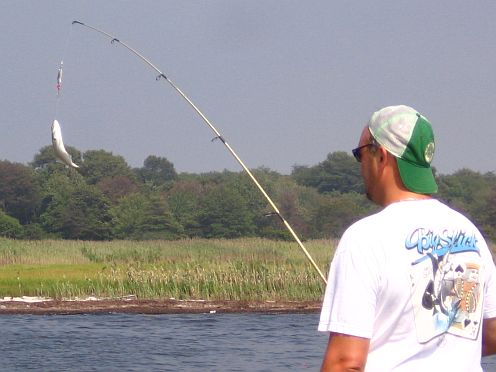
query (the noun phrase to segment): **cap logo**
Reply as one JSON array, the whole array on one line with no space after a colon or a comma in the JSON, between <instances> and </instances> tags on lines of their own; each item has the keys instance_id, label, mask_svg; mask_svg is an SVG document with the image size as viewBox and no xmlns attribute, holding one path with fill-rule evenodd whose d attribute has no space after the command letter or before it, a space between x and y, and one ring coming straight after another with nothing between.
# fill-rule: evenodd
<instances>
[{"instance_id":1,"label":"cap logo","mask_svg":"<svg viewBox=\"0 0 496 372\"><path fill-rule=\"evenodd\" d=\"M435 149L435 145L434 142L430 142L426 147L424 153L424 158L426 162L430 164L432 161L434 154Z\"/></svg>"}]
</instances>

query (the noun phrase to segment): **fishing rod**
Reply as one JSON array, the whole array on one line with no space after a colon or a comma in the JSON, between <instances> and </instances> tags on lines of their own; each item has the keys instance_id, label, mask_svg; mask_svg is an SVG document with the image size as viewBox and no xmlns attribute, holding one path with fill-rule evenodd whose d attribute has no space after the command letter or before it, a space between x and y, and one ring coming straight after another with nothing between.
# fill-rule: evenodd
<instances>
[{"instance_id":1,"label":"fishing rod","mask_svg":"<svg viewBox=\"0 0 496 372\"><path fill-rule=\"evenodd\" d=\"M118 43L134 54L158 73L156 77L156 81L163 79L167 81L188 103L197 113L215 134L215 139L219 139L225 146L231 154L243 168L264 196L274 211L273 214L277 215L288 230L313 266L317 271L323 281L327 284L326 278L321 271L299 238L285 218L281 214L275 204L260 184L252 173L221 134L195 104L183 93L181 89L177 86L159 69L155 65L136 50L114 36L104 31L92 26L76 20L71 23L74 24L78 24L95 31L111 39L111 44Z\"/></svg>"}]
</instances>

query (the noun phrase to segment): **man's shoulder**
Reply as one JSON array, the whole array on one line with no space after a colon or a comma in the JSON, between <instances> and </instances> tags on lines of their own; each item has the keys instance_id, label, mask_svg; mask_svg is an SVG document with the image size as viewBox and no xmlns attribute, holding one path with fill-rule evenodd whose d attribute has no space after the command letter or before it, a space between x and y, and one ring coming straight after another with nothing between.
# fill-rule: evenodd
<instances>
[{"instance_id":1,"label":"man's shoulder","mask_svg":"<svg viewBox=\"0 0 496 372\"><path fill-rule=\"evenodd\" d=\"M374 226L376 229L380 226L380 224L384 222L389 218L389 214L386 207L376 213L363 217L350 225L347 229L356 230L366 229Z\"/></svg>"},{"instance_id":2,"label":"man's shoulder","mask_svg":"<svg viewBox=\"0 0 496 372\"><path fill-rule=\"evenodd\" d=\"M431 199L413 204L409 202L392 204L373 214L360 219L349 226L344 234L362 234L370 230L378 232L382 229L389 231L398 224L404 225L407 221L423 221L426 216L432 217L437 215L445 221L449 220L459 224L466 224L473 225L473 223L465 216L437 199Z\"/></svg>"},{"instance_id":3,"label":"man's shoulder","mask_svg":"<svg viewBox=\"0 0 496 372\"><path fill-rule=\"evenodd\" d=\"M346 229L342 237L343 238L348 238L352 236L359 238L367 236L371 231L377 232L382 228L386 228L384 217L382 211L377 213L364 217L353 223Z\"/></svg>"},{"instance_id":4,"label":"man's shoulder","mask_svg":"<svg viewBox=\"0 0 496 372\"><path fill-rule=\"evenodd\" d=\"M436 199L430 199L418 203L416 202L395 203L386 207L377 213L367 216L355 222L348 227L344 233L342 238L351 241L360 241L363 239L370 241L372 236L391 236L396 231L410 230L410 228L447 229L457 229L463 231L473 231L477 236L482 236L479 230L470 219L458 211Z\"/></svg>"}]
</instances>

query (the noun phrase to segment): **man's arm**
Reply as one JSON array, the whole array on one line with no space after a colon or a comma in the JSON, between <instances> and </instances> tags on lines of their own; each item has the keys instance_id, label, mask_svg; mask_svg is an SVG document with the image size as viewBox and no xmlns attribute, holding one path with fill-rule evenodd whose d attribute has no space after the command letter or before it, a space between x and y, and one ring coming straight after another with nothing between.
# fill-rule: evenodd
<instances>
[{"instance_id":1,"label":"man's arm","mask_svg":"<svg viewBox=\"0 0 496 372\"><path fill-rule=\"evenodd\" d=\"M492 318L483 320L482 339L482 356L486 356L496 354L496 318Z\"/></svg>"},{"instance_id":2,"label":"man's arm","mask_svg":"<svg viewBox=\"0 0 496 372\"><path fill-rule=\"evenodd\" d=\"M364 370L367 358L370 340L365 338L336 333L331 333L321 369L321 372L361 371Z\"/></svg>"}]
</instances>

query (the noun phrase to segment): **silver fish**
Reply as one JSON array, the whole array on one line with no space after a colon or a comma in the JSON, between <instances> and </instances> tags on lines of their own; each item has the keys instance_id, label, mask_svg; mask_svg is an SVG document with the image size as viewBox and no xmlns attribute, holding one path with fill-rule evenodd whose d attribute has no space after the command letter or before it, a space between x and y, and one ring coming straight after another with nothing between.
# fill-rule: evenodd
<instances>
[{"instance_id":1,"label":"silver fish","mask_svg":"<svg viewBox=\"0 0 496 372\"><path fill-rule=\"evenodd\" d=\"M52 132L52 143L55 154L60 161L70 167L79 168L79 166L72 161L72 157L66 150L63 142L61 128L59 122L55 119L52 124L51 130Z\"/></svg>"}]
</instances>

